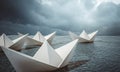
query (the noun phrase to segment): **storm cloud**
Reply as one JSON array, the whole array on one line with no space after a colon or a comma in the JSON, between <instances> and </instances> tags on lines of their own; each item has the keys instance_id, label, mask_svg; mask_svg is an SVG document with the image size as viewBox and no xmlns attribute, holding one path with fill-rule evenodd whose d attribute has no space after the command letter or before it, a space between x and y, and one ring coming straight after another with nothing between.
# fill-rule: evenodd
<instances>
[{"instance_id":1,"label":"storm cloud","mask_svg":"<svg viewBox=\"0 0 120 72\"><path fill-rule=\"evenodd\" d=\"M11 0L1 0L0 5L0 34L4 33L11 34L16 34L17 32L34 34L35 32L39 30L40 31L44 34L48 34L54 31L57 31L57 34L62 35L67 34L68 31L72 31L78 33L79 33L83 30L86 30L87 32L91 32L95 30L99 30L99 35L120 35L120 31L118 30L120 27L120 4L112 1L98 3L97 0Z\"/></svg>"}]
</instances>

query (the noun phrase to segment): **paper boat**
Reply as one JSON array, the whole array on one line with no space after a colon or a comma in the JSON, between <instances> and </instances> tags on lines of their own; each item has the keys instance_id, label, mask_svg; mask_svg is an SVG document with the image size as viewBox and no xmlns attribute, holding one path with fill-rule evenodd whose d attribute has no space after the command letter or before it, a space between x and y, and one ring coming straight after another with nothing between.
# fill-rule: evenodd
<instances>
[{"instance_id":1,"label":"paper boat","mask_svg":"<svg viewBox=\"0 0 120 72\"><path fill-rule=\"evenodd\" d=\"M98 31L96 31L92 33L88 34L83 30L83 31L79 36L71 32L69 32L69 34L72 39L72 40L79 39L79 42L93 42Z\"/></svg>"},{"instance_id":2,"label":"paper boat","mask_svg":"<svg viewBox=\"0 0 120 72\"><path fill-rule=\"evenodd\" d=\"M27 37L25 42L26 46L41 45L42 45L42 43L46 40L51 44L53 39L55 36L56 32L54 32L44 37L40 32L38 32L35 34L36 35L32 37L34 38Z\"/></svg>"},{"instance_id":3,"label":"paper boat","mask_svg":"<svg viewBox=\"0 0 120 72\"><path fill-rule=\"evenodd\" d=\"M28 34L22 35L18 38L14 40L11 40L8 36L7 38L6 34L2 34L0 38L0 46L7 47L11 48L15 50L20 50L26 48L26 41L30 43L27 44L33 45L37 44L38 46L38 44L42 45L42 43L33 39L30 38L29 40L28 37L29 39ZM2 51L1 47L0 50L1 51Z\"/></svg>"},{"instance_id":4,"label":"paper boat","mask_svg":"<svg viewBox=\"0 0 120 72\"><path fill-rule=\"evenodd\" d=\"M25 40L27 36L27 34L20 37L12 41L12 40L8 38L5 34L2 34L1 38L0 36L0 46L7 47L11 48L15 50L20 50L24 44Z\"/></svg>"},{"instance_id":5,"label":"paper boat","mask_svg":"<svg viewBox=\"0 0 120 72\"><path fill-rule=\"evenodd\" d=\"M46 40L43 44L35 54L33 57L27 55L16 51L12 49L3 47L2 48L4 52L13 66L17 72L44 72L53 70L66 66L68 64L72 57L75 49L76 44L77 46L78 39L75 40L59 48L55 49L52 48Z\"/></svg>"},{"instance_id":6,"label":"paper boat","mask_svg":"<svg viewBox=\"0 0 120 72\"><path fill-rule=\"evenodd\" d=\"M44 36L41 34L42 33L38 31L33 38L33 39L38 41L43 42L46 40L47 40L50 44L55 36L56 32L54 32L46 36Z\"/></svg>"},{"instance_id":7,"label":"paper boat","mask_svg":"<svg viewBox=\"0 0 120 72\"><path fill-rule=\"evenodd\" d=\"M56 32L54 32L45 36L42 35L41 32L38 31L33 37L32 39L33 39L42 43L46 40L51 44L53 39L55 36ZM24 34L18 33L19 36L22 36Z\"/></svg>"},{"instance_id":8,"label":"paper boat","mask_svg":"<svg viewBox=\"0 0 120 72\"><path fill-rule=\"evenodd\" d=\"M12 41L12 40L8 38L5 34L2 34L1 38L0 36L0 46L8 47L16 50L21 50L22 46L23 47L34 45L42 45L43 43L34 39L33 39L29 37L28 38L28 34L22 35L20 35L22 36L18 38Z\"/></svg>"}]
</instances>

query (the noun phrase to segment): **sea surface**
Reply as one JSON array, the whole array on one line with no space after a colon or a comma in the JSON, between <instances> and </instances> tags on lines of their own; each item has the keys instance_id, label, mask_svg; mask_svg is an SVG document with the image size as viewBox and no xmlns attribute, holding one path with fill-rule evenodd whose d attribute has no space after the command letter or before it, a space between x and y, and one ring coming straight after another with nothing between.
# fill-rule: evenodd
<instances>
[{"instance_id":1,"label":"sea surface","mask_svg":"<svg viewBox=\"0 0 120 72\"><path fill-rule=\"evenodd\" d=\"M68 66L62 68L51 72L120 72L120 36L97 36L94 42L92 43L78 43L78 44L75 51L74 55L72 59L68 65ZM0 72L15 72L14 68L12 66L7 58L3 52L0 52ZM52 44L53 48L57 48L72 41L70 37L68 36L56 36L53 41ZM35 52L40 48L38 47L33 47L35 48L24 50L21 51L21 52L31 56L33 56ZM17 36L8 36L12 39L18 38L17 37Z\"/></svg>"}]
</instances>

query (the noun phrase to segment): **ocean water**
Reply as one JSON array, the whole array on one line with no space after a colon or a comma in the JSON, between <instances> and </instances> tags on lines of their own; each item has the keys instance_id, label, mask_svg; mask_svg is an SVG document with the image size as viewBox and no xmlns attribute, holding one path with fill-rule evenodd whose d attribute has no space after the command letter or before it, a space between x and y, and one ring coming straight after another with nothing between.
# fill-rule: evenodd
<instances>
[{"instance_id":1,"label":"ocean water","mask_svg":"<svg viewBox=\"0 0 120 72\"><path fill-rule=\"evenodd\" d=\"M78 43L78 44L75 51L74 55L72 59L68 65L68 66L62 68L51 72L120 72L120 36L97 36L94 42L92 43ZM0 72L15 72L14 68L12 66L7 58L2 51L1 53L0 51ZM52 44L53 48L57 48L72 41L69 36L56 36L54 39ZM34 47L36 48L26 50L22 50L21 52L27 54L31 56L33 56L35 52L40 48L38 47ZM10 36L11 39L17 38L17 36Z\"/></svg>"}]
</instances>

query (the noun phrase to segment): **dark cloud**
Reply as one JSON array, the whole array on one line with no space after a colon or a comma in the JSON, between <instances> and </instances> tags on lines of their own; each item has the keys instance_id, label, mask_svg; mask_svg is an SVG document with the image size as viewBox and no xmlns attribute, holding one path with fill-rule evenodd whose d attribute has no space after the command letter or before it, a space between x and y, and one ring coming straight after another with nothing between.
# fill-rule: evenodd
<instances>
[{"instance_id":1,"label":"dark cloud","mask_svg":"<svg viewBox=\"0 0 120 72\"><path fill-rule=\"evenodd\" d=\"M20 32L25 33L29 32L29 33L33 34L37 31L40 30L43 34L47 34L54 31L58 31L57 33L61 35L67 34L68 30L73 31L77 33L80 33L83 29L86 30L88 31L86 32L91 32L97 29L100 31L99 34L100 35L119 35L120 33L118 29L120 28L120 5L115 4L111 2L105 2L101 3L95 10L94 8L96 4L92 1L96 1L94 0L80 0L80 2L76 0L11 0L1 0L0 5L0 33L2 33L4 32L8 34L16 34L16 32Z\"/></svg>"}]
</instances>

